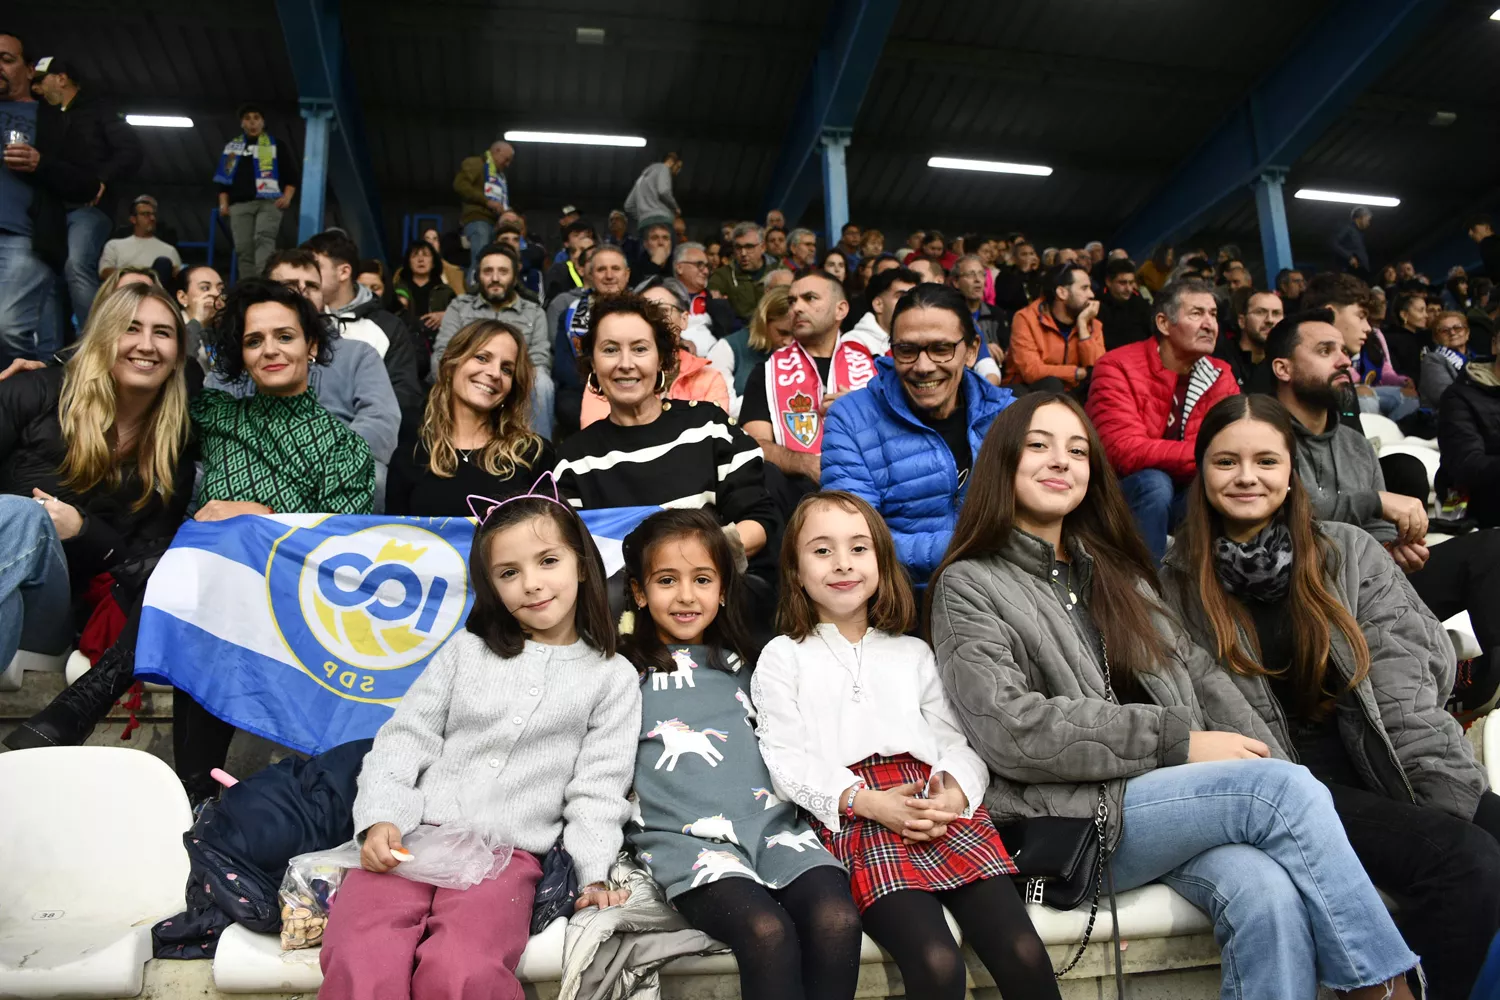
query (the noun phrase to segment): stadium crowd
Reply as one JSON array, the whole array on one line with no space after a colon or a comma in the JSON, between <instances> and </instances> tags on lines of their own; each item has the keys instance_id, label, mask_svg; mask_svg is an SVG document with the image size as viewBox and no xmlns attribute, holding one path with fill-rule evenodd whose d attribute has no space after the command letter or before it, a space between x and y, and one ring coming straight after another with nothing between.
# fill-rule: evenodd
<instances>
[{"instance_id":1,"label":"stadium crowd","mask_svg":"<svg viewBox=\"0 0 1500 1000\"><path fill-rule=\"evenodd\" d=\"M541 876L535 860L562 828L590 906L619 902L604 873L622 839L657 856L655 875L687 920L735 948L745 997L853 996L860 919L928 997L963 995L962 965L934 937L931 895L950 906L1006 996L1058 996L992 824L1097 814L1119 889L1164 880L1211 915L1224 956L1224 996L1309 997L1318 982L1354 997L1411 997L1419 955L1431 997L1467 997L1500 922L1500 808L1459 724L1493 702L1500 667L1500 380L1494 287L1500 244L1487 217L1469 222L1486 273L1427 279L1408 262L1371 259L1363 207L1329 240L1327 268L1283 271L1260 288L1238 247L1157 249L1143 262L1100 244L1040 248L1022 232L886 235L852 222L825 241L776 212L690 235L674 191L678 154L648 165L601 230L568 205L552 233L529 227L505 175L517 152L503 140L457 165L455 231L427 228L390 270L335 228L286 248L275 236L300 180L294 158L250 105L212 170L240 278L184 258L157 227L157 199L128 196L140 146L67 64L0 33L0 537L0 664L20 650L86 649L95 667L6 740L12 748L79 744L132 684L144 584L180 525L252 514L331 513L468 516L471 495L492 498L481 540L533 516L564 542L579 532L572 509L662 506L626 548L628 589L606 596L579 569L577 633L515 598L476 540L477 611L374 744L354 817L368 832L361 924L329 931L327 996L371 996L378 977L410 973L412 947L379 953L380 929L437 903L383 889L401 839L476 773L499 735L472 711L443 730L444 683L469 683L498 719L521 692L473 676L498 655L535 674L582 642L608 666L617 641L598 601L642 619L617 640L634 670L672 672L667 647L733 654L751 680L724 680L754 715L760 751L727 762L792 806L785 835L814 829L855 888L820 862L772 876L774 851L739 850L748 878L676 884L665 859L691 845L625 833L632 782L647 810L686 792L631 756L641 715L632 684L600 680L599 704L636 707L572 806L548 749L517 750L516 857L504 891ZM179 690L174 707L175 766L194 802L212 798L234 729ZM1437 476L1412 454L1379 455L1360 417L1374 414L1437 446ZM734 622L690 628L701 594L656 600L680 576L719 596ZM1468 610L1482 655L1460 663L1440 621ZM788 937L804 942L803 966L765 962ZM547 737L576 756L559 701ZM725 838L684 828L676 840L721 849ZM463 938L444 939L443 962L469 963ZM564 506L533 484L551 472ZM1371 885L1400 901L1394 923ZM130 232L107 240L126 208Z\"/></svg>"}]
</instances>

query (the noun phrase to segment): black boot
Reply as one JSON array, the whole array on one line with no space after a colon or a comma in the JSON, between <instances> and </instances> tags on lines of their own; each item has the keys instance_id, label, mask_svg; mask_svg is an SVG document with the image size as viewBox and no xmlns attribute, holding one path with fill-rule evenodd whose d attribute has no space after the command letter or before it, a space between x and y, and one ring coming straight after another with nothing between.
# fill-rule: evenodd
<instances>
[{"instance_id":1,"label":"black boot","mask_svg":"<svg viewBox=\"0 0 1500 1000\"><path fill-rule=\"evenodd\" d=\"M119 698L129 690L133 683L134 657L133 646L118 642L105 651L95 666L57 696L46 708L18 726L2 742L12 750L57 746L81 745Z\"/></svg>"}]
</instances>

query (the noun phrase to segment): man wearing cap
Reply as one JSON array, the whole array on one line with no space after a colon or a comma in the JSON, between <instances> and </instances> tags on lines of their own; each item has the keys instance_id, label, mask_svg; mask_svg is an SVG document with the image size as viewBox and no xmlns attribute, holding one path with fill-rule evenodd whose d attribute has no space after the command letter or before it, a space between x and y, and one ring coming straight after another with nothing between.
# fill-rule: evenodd
<instances>
[{"instance_id":1,"label":"man wearing cap","mask_svg":"<svg viewBox=\"0 0 1500 1000\"><path fill-rule=\"evenodd\" d=\"M124 267L162 269L158 264L163 258L170 267L170 274L174 275L181 269L182 263L177 249L156 236L158 201L153 197L142 193L133 203L130 218L133 229L132 235L107 241L104 245L99 262L98 275L100 279L107 279L117 270ZM169 286L168 275L163 275L163 284Z\"/></svg>"},{"instance_id":2,"label":"man wearing cap","mask_svg":"<svg viewBox=\"0 0 1500 1000\"><path fill-rule=\"evenodd\" d=\"M514 149L509 143L497 138L484 154L464 158L453 182L453 188L461 200L460 228L469 243L471 258L468 279L471 284L475 281L479 252L492 243L496 224L501 214L511 209L508 182L505 172L514 159Z\"/></svg>"},{"instance_id":3,"label":"man wearing cap","mask_svg":"<svg viewBox=\"0 0 1500 1000\"><path fill-rule=\"evenodd\" d=\"M241 274L261 275L276 246L282 215L293 199L299 178L290 147L279 143L265 131L265 119L260 107L248 104L241 107L238 114L242 131L226 142L212 180L219 186L219 214L229 220Z\"/></svg>"},{"instance_id":4,"label":"man wearing cap","mask_svg":"<svg viewBox=\"0 0 1500 1000\"><path fill-rule=\"evenodd\" d=\"M81 331L99 286L98 266L102 249L113 227L122 182L135 175L143 162L142 146L135 130L124 122L94 85L84 89L75 67L56 56L45 56L37 61L32 84L48 104L62 111L63 145L92 160L99 182L97 194L87 202L67 205L68 256L63 270L74 315Z\"/></svg>"}]
</instances>

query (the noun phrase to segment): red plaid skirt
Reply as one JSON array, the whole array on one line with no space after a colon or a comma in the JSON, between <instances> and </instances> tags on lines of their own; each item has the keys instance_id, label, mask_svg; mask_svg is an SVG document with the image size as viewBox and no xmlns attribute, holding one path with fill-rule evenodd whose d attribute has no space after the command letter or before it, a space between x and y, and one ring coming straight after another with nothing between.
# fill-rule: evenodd
<instances>
[{"instance_id":1,"label":"red plaid skirt","mask_svg":"<svg viewBox=\"0 0 1500 1000\"><path fill-rule=\"evenodd\" d=\"M844 823L837 834L815 822L824 846L848 867L854 899L861 913L885 894L907 889L932 892L956 888L981 879L1009 875L1017 871L984 807L980 805L972 819L958 819L948 827L947 835L933 842L909 843L872 820L857 818ZM872 756L851 767L871 789L880 790L911 783L926 784L931 768L906 753L892 757Z\"/></svg>"}]
</instances>

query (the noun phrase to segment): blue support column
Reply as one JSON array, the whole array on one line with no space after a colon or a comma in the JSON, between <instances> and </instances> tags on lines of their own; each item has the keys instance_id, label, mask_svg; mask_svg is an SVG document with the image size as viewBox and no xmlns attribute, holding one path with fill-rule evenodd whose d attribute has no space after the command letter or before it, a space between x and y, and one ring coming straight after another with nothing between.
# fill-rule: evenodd
<instances>
[{"instance_id":1,"label":"blue support column","mask_svg":"<svg viewBox=\"0 0 1500 1000\"><path fill-rule=\"evenodd\" d=\"M827 129L821 139L821 151L823 194L825 212L826 244L830 248L839 241L843 228L849 219L848 196L845 152L851 138L847 130Z\"/></svg>"},{"instance_id":2,"label":"blue support column","mask_svg":"<svg viewBox=\"0 0 1500 1000\"><path fill-rule=\"evenodd\" d=\"M1268 170L1259 177L1253 186L1255 195L1263 253L1267 287L1274 287L1276 275L1282 270L1294 267L1283 195L1284 170Z\"/></svg>"},{"instance_id":3,"label":"blue support column","mask_svg":"<svg viewBox=\"0 0 1500 1000\"><path fill-rule=\"evenodd\" d=\"M789 224L798 224L817 190L820 160L827 169L824 136L831 132L845 135L844 147L874 73L899 5L899 0L836 0L776 163L761 215L773 208L781 208ZM841 167L845 156L842 145L835 155ZM847 217L847 186L843 198Z\"/></svg>"},{"instance_id":4,"label":"blue support column","mask_svg":"<svg viewBox=\"0 0 1500 1000\"><path fill-rule=\"evenodd\" d=\"M1296 43L1282 62L1258 81L1251 92L1114 235L1110 245L1124 247L1138 260L1158 243L1174 241L1192 232L1206 214L1256 181L1263 172L1276 165L1294 164L1352 100L1418 38L1431 17L1445 6L1446 0L1338 0Z\"/></svg>"},{"instance_id":5,"label":"blue support column","mask_svg":"<svg viewBox=\"0 0 1500 1000\"><path fill-rule=\"evenodd\" d=\"M306 123L299 216L298 241L303 242L323 230L328 162L329 135L334 113L332 106L326 102L308 100L301 102L301 113Z\"/></svg>"}]
</instances>

